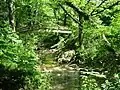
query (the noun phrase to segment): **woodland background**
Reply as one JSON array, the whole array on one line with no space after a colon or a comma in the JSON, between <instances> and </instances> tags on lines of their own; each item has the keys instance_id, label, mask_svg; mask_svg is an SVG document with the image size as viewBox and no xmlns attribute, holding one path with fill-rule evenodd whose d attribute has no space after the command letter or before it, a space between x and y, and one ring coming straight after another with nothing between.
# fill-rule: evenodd
<instances>
[{"instance_id":1,"label":"woodland background","mask_svg":"<svg viewBox=\"0 0 120 90\"><path fill-rule=\"evenodd\" d=\"M118 0L1 0L0 3L0 78L0 88L3 90L51 90L52 84L51 86L52 74L44 72L35 67L42 67L44 63L44 58L46 58L45 52L41 54L41 51L47 50L47 52L51 50L54 55L53 62L55 62L59 65L67 65L74 64L86 71L86 73L82 75L79 79L81 80L79 90L120 90L120 1ZM93 72L98 72L94 74ZM47 64L50 65L50 63Z\"/></svg>"}]
</instances>

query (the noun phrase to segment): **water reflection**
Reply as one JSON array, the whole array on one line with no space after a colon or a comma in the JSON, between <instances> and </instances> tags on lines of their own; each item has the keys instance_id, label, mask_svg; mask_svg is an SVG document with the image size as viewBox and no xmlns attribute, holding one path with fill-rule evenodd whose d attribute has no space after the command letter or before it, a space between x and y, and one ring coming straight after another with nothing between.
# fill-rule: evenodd
<instances>
[{"instance_id":1,"label":"water reflection","mask_svg":"<svg viewBox=\"0 0 120 90\"><path fill-rule=\"evenodd\" d=\"M51 83L52 85L52 89L50 90L80 90L79 87L80 83L79 79L80 81L79 76L79 71L69 71L65 70L67 71L56 71L52 72L52 79Z\"/></svg>"}]
</instances>

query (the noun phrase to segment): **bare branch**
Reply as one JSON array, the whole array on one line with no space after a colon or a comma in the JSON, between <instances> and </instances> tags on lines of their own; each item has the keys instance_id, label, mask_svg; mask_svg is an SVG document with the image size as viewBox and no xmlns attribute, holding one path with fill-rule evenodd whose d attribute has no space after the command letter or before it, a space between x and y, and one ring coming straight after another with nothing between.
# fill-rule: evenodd
<instances>
[{"instance_id":1,"label":"bare branch","mask_svg":"<svg viewBox=\"0 0 120 90\"><path fill-rule=\"evenodd\" d=\"M71 16L65 9L61 4L59 4L64 11L69 17L73 19L73 21L79 24L80 24L80 22Z\"/></svg>"},{"instance_id":2,"label":"bare branch","mask_svg":"<svg viewBox=\"0 0 120 90\"><path fill-rule=\"evenodd\" d=\"M98 8L106 2L104 1L106 1L108 0L104 0L95 8ZM91 13L90 15L92 15L96 9L94 9Z\"/></svg>"},{"instance_id":3,"label":"bare branch","mask_svg":"<svg viewBox=\"0 0 120 90\"><path fill-rule=\"evenodd\" d=\"M104 9L95 13L96 14L93 14L90 16L95 15L103 12L107 9L111 9L115 6L120 4L119 3L120 1L117 1L117 2L113 4L108 7L104 7Z\"/></svg>"},{"instance_id":4,"label":"bare branch","mask_svg":"<svg viewBox=\"0 0 120 90\"><path fill-rule=\"evenodd\" d=\"M95 8L98 8L106 2L104 1L106 1L108 0L104 0Z\"/></svg>"},{"instance_id":5,"label":"bare branch","mask_svg":"<svg viewBox=\"0 0 120 90\"><path fill-rule=\"evenodd\" d=\"M85 7L88 3L89 5L90 0L88 0L86 4L85 3Z\"/></svg>"},{"instance_id":6,"label":"bare branch","mask_svg":"<svg viewBox=\"0 0 120 90\"><path fill-rule=\"evenodd\" d=\"M109 41L108 41L105 35L106 34L103 34L103 38L110 47L111 45Z\"/></svg>"},{"instance_id":7,"label":"bare branch","mask_svg":"<svg viewBox=\"0 0 120 90\"><path fill-rule=\"evenodd\" d=\"M8 11L9 16L8 14L9 20L9 22L14 32L15 32L15 24L14 11L13 7L14 8L13 0L6 0Z\"/></svg>"},{"instance_id":8,"label":"bare branch","mask_svg":"<svg viewBox=\"0 0 120 90\"><path fill-rule=\"evenodd\" d=\"M88 14L84 12L80 9L74 5L70 2L66 2L68 1L64 2L66 3L66 5L70 7L80 15L82 16L80 17L84 17L85 20L89 20L89 15Z\"/></svg>"},{"instance_id":9,"label":"bare branch","mask_svg":"<svg viewBox=\"0 0 120 90\"><path fill-rule=\"evenodd\" d=\"M64 2L66 3L66 5L74 9L77 13L82 14L84 14L84 12L80 9L74 5L70 2L66 2L68 1Z\"/></svg>"}]
</instances>

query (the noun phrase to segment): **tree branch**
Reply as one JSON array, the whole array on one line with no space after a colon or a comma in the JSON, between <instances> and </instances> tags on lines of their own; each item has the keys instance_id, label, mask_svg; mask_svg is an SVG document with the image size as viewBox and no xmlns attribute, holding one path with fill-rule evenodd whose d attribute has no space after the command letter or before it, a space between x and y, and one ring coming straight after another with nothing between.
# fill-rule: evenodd
<instances>
[{"instance_id":1,"label":"tree branch","mask_svg":"<svg viewBox=\"0 0 120 90\"><path fill-rule=\"evenodd\" d=\"M66 3L66 5L70 7L80 15L83 17L84 17L85 20L89 20L89 15L88 15L80 9L74 5L70 2L66 2L68 1L64 2Z\"/></svg>"},{"instance_id":2,"label":"tree branch","mask_svg":"<svg viewBox=\"0 0 120 90\"><path fill-rule=\"evenodd\" d=\"M106 1L108 0L104 0L95 8L98 8L106 2L104 1Z\"/></svg>"},{"instance_id":3,"label":"tree branch","mask_svg":"<svg viewBox=\"0 0 120 90\"><path fill-rule=\"evenodd\" d=\"M85 7L88 3L89 5L90 0L88 0L86 4L85 3Z\"/></svg>"},{"instance_id":4,"label":"tree branch","mask_svg":"<svg viewBox=\"0 0 120 90\"><path fill-rule=\"evenodd\" d=\"M66 26L67 15L64 11L64 18L63 25Z\"/></svg>"},{"instance_id":5,"label":"tree branch","mask_svg":"<svg viewBox=\"0 0 120 90\"><path fill-rule=\"evenodd\" d=\"M66 5L74 9L77 13L81 14L85 14L83 11L75 6L70 2L66 2L68 1L64 2L66 3Z\"/></svg>"},{"instance_id":6,"label":"tree branch","mask_svg":"<svg viewBox=\"0 0 120 90\"><path fill-rule=\"evenodd\" d=\"M91 15L91 16L94 15L104 12L106 9L111 9L116 5L118 5L120 1L117 1L117 2L113 4L108 7L105 8L105 6L103 10L99 11L96 13Z\"/></svg>"},{"instance_id":7,"label":"tree branch","mask_svg":"<svg viewBox=\"0 0 120 90\"><path fill-rule=\"evenodd\" d=\"M98 8L106 2L104 1L106 1L108 0L104 0L95 8ZM96 9L94 9L91 13L90 15L92 15Z\"/></svg>"},{"instance_id":8,"label":"tree branch","mask_svg":"<svg viewBox=\"0 0 120 90\"><path fill-rule=\"evenodd\" d=\"M59 4L64 11L69 17L73 19L73 21L79 24L80 24L80 22L71 16L65 9L61 4Z\"/></svg>"},{"instance_id":9,"label":"tree branch","mask_svg":"<svg viewBox=\"0 0 120 90\"><path fill-rule=\"evenodd\" d=\"M8 11L9 16L8 14L9 20L9 22L14 32L15 32L15 26L14 13L13 9L14 5L13 4L13 0L6 0Z\"/></svg>"}]
</instances>

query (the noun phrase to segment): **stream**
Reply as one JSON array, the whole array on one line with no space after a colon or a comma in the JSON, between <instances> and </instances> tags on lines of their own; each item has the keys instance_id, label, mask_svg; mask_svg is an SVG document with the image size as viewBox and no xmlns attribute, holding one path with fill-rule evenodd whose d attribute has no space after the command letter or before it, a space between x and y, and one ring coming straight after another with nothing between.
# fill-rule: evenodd
<instances>
[{"instance_id":1,"label":"stream","mask_svg":"<svg viewBox=\"0 0 120 90\"><path fill-rule=\"evenodd\" d=\"M79 84L80 86L79 82L80 84L79 79L79 72L75 71L55 71L53 72L52 73L52 77L53 79L51 83L52 87L52 90L79 90Z\"/></svg>"},{"instance_id":2,"label":"stream","mask_svg":"<svg viewBox=\"0 0 120 90\"><path fill-rule=\"evenodd\" d=\"M105 76L100 74L100 73L92 71L93 70L87 71L90 69L80 68L75 64L71 65L66 65L68 64L62 65L56 64L55 60L54 62L54 58L53 54L49 53L42 57L46 57L41 59L45 60L43 61L43 65L39 67L38 67L40 71L41 71L45 72L50 73L51 77L51 82L50 80L51 88L50 90L101 90L102 89L98 88L102 86L98 86L103 82L104 82ZM88 86L92 86L90 88L84 89L85 88ZM87 86L84 86L85 84ZM43 55L45 54L40 54ZM81 86L82 84L83 86ZM82 87L82 89L80 88Z\"/></svg>"}]
</instances>

